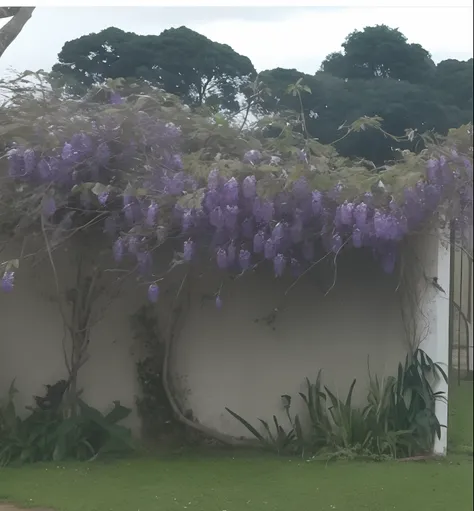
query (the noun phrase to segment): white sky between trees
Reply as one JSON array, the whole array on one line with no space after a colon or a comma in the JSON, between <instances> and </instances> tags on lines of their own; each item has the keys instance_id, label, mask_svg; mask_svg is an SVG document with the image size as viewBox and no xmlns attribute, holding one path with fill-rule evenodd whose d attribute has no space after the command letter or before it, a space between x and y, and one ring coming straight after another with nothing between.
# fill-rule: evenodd
<instances>
[{"instance_id":1,"label":"white sky between trees","mask_svg":"<svg viewBox=\"0 0 474 511\"><path fill-rule=\"evenodd\" d=\"M4 77L11 68L18 71L43 69L48 71L57 60L57 55L66 41L113 26L140 34L158 34L165 29L184 25L206 36L212 40L230 45L234 50L250 58L258 71L277 67L292 68L311 74L316 71L328 53L339 50L344 39L351 31L378 24L385 24L393 28L397 28L408 37L409 42L419 43L431 53L435 62L450 58L466 60L473 56L473 27L472 6L456 7L329 7L259 7L243 6L244 0L239 3L242 7L152 7L148 6L138 7L63 7L41 6L49 2L37 2L38 7L22 32L7 50L0 61L0 77ZM0 19L0 28L6 21ZM183 3L175 0L174 4ZM378 5L384 4L379 0Z\"/></svg>"}]
</instances>

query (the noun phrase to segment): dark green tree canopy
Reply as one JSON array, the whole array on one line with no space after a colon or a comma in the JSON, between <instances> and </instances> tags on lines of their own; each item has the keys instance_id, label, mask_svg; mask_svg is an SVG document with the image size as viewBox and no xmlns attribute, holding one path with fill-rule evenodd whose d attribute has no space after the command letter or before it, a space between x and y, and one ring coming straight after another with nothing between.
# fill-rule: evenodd
<instances>
[{"instance_id":1,"label":"dark green tree canopy","mask_svg":"<svg viewBox=\"0 0 474 511\"><path fill-rule=\"evenodd\" d=\"M302 77L302 82L309 87L312 93L305 93L302 97L306 126L311 136L317 138L323 143L331 143L343 137L344 131L340 129L341 125L347 125L364 116L378 116L384 118L384 131L402 137L408 128L415 129L421 133L432 130L445 135L449 128L469 122L470 113L453 105L447 105L439 92L422 84L414 84L389 78L382 80L369 80L355 79L347 81L324 72L319 72L313 76L302 73L294 69L277 69L262 72L259 77L271 91L270 95L264 98L263 107L268 112L300 111L299 98L287 93L288 83L294 83ZM343 156L357 156L379 163L396 157L395 149L418 149L383 136L380 132L367 130L352 134L335 145Z\"/></svg>"},{"instance_id":2,"label":"dark green tree canopy","mask_svg":"<svg viewBox=\"0 0 474 511\"><path fill-rule=\"evenodd\" d=\"M188 104L199 106L206 104L235 111L238 107L237 94L255 75L255 70L251 62L247 57L240 55L227 45L217 43L185 27L166 30L157 36L151 35L143 36L127 32L112 27L95 34L90 34L66 43L59 55L59 63L54 66L53 71L69 76L86 87L102 82L108 78L131 78L142 79L161 86L168 92L178 95Z\"/></svg>"},{"instance_id":3,"label":"dark green tree canopy","mask_svg":"<svg viewBox=\"0 0 474 511\"><path fill-rule=\"evenodd\" d=\"M385 25L380 25L372 27L367 27L360 31L355 31L349 34L342 46L343 52L332 53L323 61L321 69L340 78L360 79L389 78L417 83L424 82L434 75L435 66L429 53L418 44L410 44L405 36L397 29L392 29Z\"/></svg>"},{"instance_id":4,"label":"dark green tree canopy","mask_svg":"<svg viewBox=\"0 0 474 511\"><path fill-rule=\"evenodd\" d=\"M236 112L239 107L237 99L242 96L247 102L247 112L277 114L295 118L302 113L298 96L288 94L288 86L301 79L311 92L305 91L302 98L306 126L311 136L316 137L323 143L330 143L341 138L346 126L362 116L381 116L387 132L400 136L409 128L423 132L432 130L444 135L450 127L462 125L472 120L472 94L473 72L472 60L465 62L449 59L435 66L428 52L419 45L409 43L400 30L381 25L350 33L342 46L344 52L329 54L319 71L311 76L294 69L275 69L262 72L254 82L256 72L250 60L238 54L227 45L216 43L185 27L167 29L159 35L141 36L111 27L97 34L91 34L66 43L59 55L59 62L53 69L64 78L80 84L85 88L102 83L107 79L125 78L142 81L146 86L157 85L178 96L190 106L204 105ZM339 151L346 156L359 156L379 163L396 155L392 148L414 148L385 137L381 133L368 130L354 134L336 143ZM256 94L253 85L262 82L261 93Z\"/></svg>"},{"instance_id":5,"label":"dark green tree canopy","mask_svg":"<svg viewBox=\"0 0 474 511\"><path fill-rule=\"evenodd\" d=\"M135 34L111 27L98 33L92 33L65 43L58 57L60 62L53 66L53 71L58 72L72 78L80 84L89 87L95 84L104 82L108 78L131 77L136 75L136 69L140 66L143 57L136 46L137 41ZM137 60L132 60L129 55L135 50Z\"/></svg>"},{"instance_id":6,"label":"dark green tree canopy","mask_svg":"<svg viewBox=\"0 0 474 511\"><path fill-rule=\"evenodd\" d=\"M445 95L447 101L451 104L455 105L459 108L472 111L473 105L473 70L474 62L472 58L467 61L460 61L453 59L444 60L437 65L435 78L433 86Z\"/></svg>"}]
</instances>

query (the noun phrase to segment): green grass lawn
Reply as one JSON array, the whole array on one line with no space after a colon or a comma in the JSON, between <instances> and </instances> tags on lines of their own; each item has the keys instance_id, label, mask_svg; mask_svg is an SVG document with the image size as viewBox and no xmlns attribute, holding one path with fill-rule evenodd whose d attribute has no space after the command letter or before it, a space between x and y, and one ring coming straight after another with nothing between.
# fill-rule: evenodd
<instances>
[{"instance_id":1,"label":"green grass lawn","mask_svg":"<svg viewBox=\"0 0 474 511\"><path fill-rule=\"evenodd\" d=\"M186 455L171 457L125 460L117 462L56 465L50 464L0 470L0 499L28 506L42 506L51 507L58 511L171 511L184 509L199 511L320 511L328 510L361 511L423 511L472 510L472 441L473 387L471 382L452 389L451 399L450 444L453 452L446 461L371 463L339 462L328 464L320 462L306 462L248 455Z\"/></svg>"}]
</instances>

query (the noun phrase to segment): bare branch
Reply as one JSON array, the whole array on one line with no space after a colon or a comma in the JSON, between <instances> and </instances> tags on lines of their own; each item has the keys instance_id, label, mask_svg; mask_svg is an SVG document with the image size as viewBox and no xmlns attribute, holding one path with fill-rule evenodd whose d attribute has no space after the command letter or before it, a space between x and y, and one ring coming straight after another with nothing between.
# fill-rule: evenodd
<instances>
[{"instance_id":1,"label":"bare branch","mask_svg":"<svg viewBox=\"0 0 474 511\"><path fill-rule=\"evenodd\" d=\"M0 19L12 17L16 15L19 11L21 7L0 7Z\"/></svg>"},{"instance_id":2,"label":"bare branch","mask_svg":"<svg viewBox=\"0 0 474 511\"><path fill-rule=\"evenodd\" d=\"M22 7L18 8L12 7L8 8L0 8L0 18L4 18L12 15L11 12L15 12L16 8L18 11L13 16L0 30L0 58L9 46L16 38L22 30L25 25L31 17L35 7Z\"/></svg>"}]
</instances>

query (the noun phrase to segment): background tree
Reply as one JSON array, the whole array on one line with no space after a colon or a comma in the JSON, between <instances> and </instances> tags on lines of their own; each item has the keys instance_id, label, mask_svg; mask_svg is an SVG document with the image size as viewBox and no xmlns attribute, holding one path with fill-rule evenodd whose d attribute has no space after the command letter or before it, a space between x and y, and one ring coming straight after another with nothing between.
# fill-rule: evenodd
<instances>
[{"instance_id":1,"label":"background tree","mask_svg":"<svg viewBox=\"0 0 474 511\"><path fill-rule=\"evenodd\" d=\"M385 25L380 25L372 27L367 27L360 31L354 31L348 35L342 46L344 51L330 54L322 63L321 70L342 78L357 78L361 79L390 78L408 81L414 83L425 82L434 75L435 66L429 53L418 44L411 44L407 42L407 38L397 29L392 29Z\"/></svg>"},{"instance_id":2,"label":"background tree","mask_svg":"<svg viewBox=\"0 0 474 511\"><path fill-rule=\"evenodd\" d=\"M472 111L473 105L472 101L473 95L473 67L474 63L472 58L467 61L459 61L455 59L444 60L437 65L435 77L433 85L437 89L442 92L449 103L455 105L461 109Z\"/></svg>"},{"instance_id":3,"label":"background tree","mask_svg":"<svg viewBox=\"0 0 474 511\"><path fill-rule=\"evenodd\" d=\"M177 95L188 104L195 106L207 104L230 110L238 110L237 94L255 77L255 70L251 62L247 57L240 55L227 45L217 43L185 27L166 30L158 36L151 35L143 36L126 32L112 27L95 34L91 34L66 43L59 55L59 63L54 66L53 70L73 77L76 81L85 86L101 83L108 78L130 78L143 79L152 84L159 84L166 91Z\"/></svg>"},{"instance_id":4,"label":"background tree","mask_svg":"<svg viewBox=\"0 0 474 511\"><path fill-rule=\"evenodd\" d=\"M0 7L0 19L11 18L0 30L0 58L9 46L16 38L31 17L35 7Z\"/></svg>"},{"instance_id":5,"label":"background tree","mask_svg":"<svg viewBox=\"0 0 474 511\"><path fill-rule=\"evenodd\" d=\"M444 135L451 126L459 126L470 121L471 115L469 111L447 104L439 91L421 84L413 84L388 78L384 80L366 80L356 79L348 81L320 71L314 76L304 74L294 69L276 69L262 72L260 78L272 92L263 99L263 107L267 113L278 113L287 115L291 112L300 112L298 98L287 93L288 83L295 83L300 77L312 92L303 97L303 109L307 128L310 135L326 145L342 138L345 132L341 125L347 126L363 116L378 116L384 119L384 130L392 134L404 138L406 128L412 128L421 133L431 130ZM402 142L383 135L380 131L362 130L336 143L337 150L344 156L355 156L367 159L379 164L396 156L394 149L422 149L422 145L415 146L405 140Z\"/></svg>"},{"instance_id":6,"label":"background tree","mask_svg":"<svg viewBox=\"0 0 474 511\"><path fill-rule=\"evenodd\" d=\"M144 58L136 46L138 36L132 33L123 31L114 27L110 27L98 33L92 33L65 43L59 55L59 63L53 66L53 72L60 73L86 87L90 87L95 84L102 83L108 78L133 77L137 75L136 68L144 63Z\"/></svg>"},{"instance_id":7,"label":"background tree","mask_svg":"<svg viewBox=\"0 0 474 511\"><path fill-rule=\"evenodd\" d=\"M226 110L234 114L239 110L238 98L243 104L242 120L236 121L240 127L246 124L251 113L257 116L264 114L283 116L296 124L301 121L301 108L299 97L288 94L288 86L301 78L312 94L304 93L303 104L304 119L309 134L324 143L336 142L342 155L363 157L379 163L396 156L394 149L416 149L411 143L386 137L379 131L362 131L352 137L344 137L346 127L362 116L382 116L386 131L403 138L407 127L421 132L432 130L445 135L449 127L461 125L472 120L472 61L447 60L435 66L428 52L419 45L408 43L406 37L398 30L382 25L351 32L342 45L345 51L328 55L316 75L307 75L295 69L276 69L265 71L255 80L255 70L249 59L238 54L228 46L217 43L185 27L166 30L159 35L141 36L111 27L97 34L91 34L64 44L54 71L64 79L76 84L76 91L85 92L91 85L104 83L108 79L126 78L163 89L180 97L187 105L211 107L213 111ZM275 135L274 128L266 128L271 136ZM422 148L418 141L417 150Z\"/></svg>"},{"instance_id":8,"label":"background tree","mask_svg":"<svg viewBox=\"0 0 474 511\"><path fill-rule=\"evenodd\" d=\"M259 76L271 92L264 98L262 106L266 113L290 115L301 111L298 97L287 94L287 85L301 80L311 89L311 94L305 94L303 104L305 124L310 136L318 138L322 143L331 143L337 140L338 151L345 156L357 156L379 163L397 157L396 149L421 150L423 146L419 139L415 145L405 137L405 129L410 128L422 133L430 130L445 135L450 127L459 126L472 121L472 88L473 80L472 59L466 63L455 60L442 61L437 67L432 61L428 52L419 45L408 43L406 37L397 30L382 25L351 32L343 44L344 53L330 53L323 63L322 69L313 76L305 74L295 69L276 69L265 71ZM345 137L347 126L364 116L384 118L384 131L397 135L396 139L386 136L379 130L361 130L349 137Z\"/></svg>"}]
</instances>

